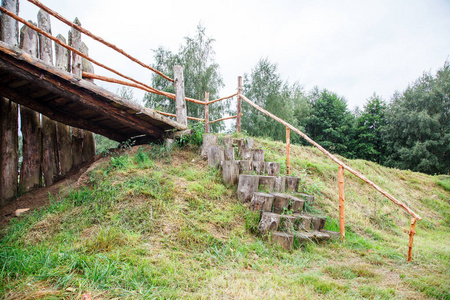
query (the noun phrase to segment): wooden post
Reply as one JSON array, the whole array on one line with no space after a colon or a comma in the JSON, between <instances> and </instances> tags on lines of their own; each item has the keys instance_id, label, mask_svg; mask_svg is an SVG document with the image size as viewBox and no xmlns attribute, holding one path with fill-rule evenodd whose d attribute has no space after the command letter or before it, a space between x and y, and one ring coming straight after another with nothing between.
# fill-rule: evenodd
<instances>
[{"instance_id":1,"label":"wooden post","mask_svg":"<svg viewBox=\"0 0 450 300\"><path fill-rule=\"evenodd\" d=\"M6 98L0 97L0 205L5 204L9 200L13 198L17 192L18 184L17 175L18 177L18 105ZM12 18L4 14L0 14L0 40L10 45L18 46L18 23ZM8 10L18 14L19 8L18 0L3 0L1 5Z\"/></svg>"},{"instance_id":2,"label":"wooden post","mask_svg":"<svg viewBox=\"0 0 450 300\"><path fill-rule=\"evenodd\" d=\"M63 175L70 171L73 165L72 150L72 142L71 131L70 126L57 122L57 139L58 159L60 166L61 174ZM69 50L55 43L55 66L58 68L67 72L70 72L70 55ZM57 38L64 43L66 43L66 39L61 34L57 34Z\"/></svg>"},{"instance_id":3,"label":"wooden post","mask_svg":"<svg viewBox=\"0 0 450 300\"><path fill-rule=\"evenodd\" d=\"M286 127L286 140L287 158L286 162L287 168L287 175L291 174L290 173L290 128L288 127Z\"/></svg>"},{"instance_id":4,"label":"wooden post","mask_svg":"<svg viewBox=\"0 0 450 300\"><path fill-rule=\"evenodd\" d=\"M237 106L237 132L240 133L241 131L241 100L242 102L240 95L242 92L242 76L239 76L238 79L238 87Z\"/></svg>"},{"instance_id":5,"label":"wooden post","mask_svg":"<svg viewBox=\"0 0 450 300\"><path fill-rule=\"evenodd\" d=\"M23 157L21 166L19 188L20 192L26 192L32 189L32 188L40 186L42 173L41 170L41 163L42 147L40 114L22 105L20 108L21 123L21 127L23 143ZM24 25L21 29L20 40L20 48L27 53L34 57L38 57L38 38L35 31Z\"/></svg>"},{"instance_id":6,"label":"wooden post","mask_svg":"<svg viewBox=\"0 0 450 300\"><path fill-rule=\"evenodd\" d=\"M205 133L209 133L209 103L208 105L209 97L209 92L205 92Z\"/></svg>"},{"instance_id":7,"label":"wooden post","mask_svg":"<svg viewBox=\"0 0 450 300\"><path fill-rule=\"evenodd\" d=\"M413 240L415 233L416 218L413 217L411 220L409 236L409 247L408 252L407 261L410 262L412 258L412 254Z\"/></svg>"},{"instance_id":8,"label":"wooden post","mask_svg":"<svg viewBox=\"0 0 450 300\"><path fill-rule=\"evenodd\" d=\"M345 225L344 206L345 197L344 186L344 169L342 165L339 165L338 179L339 187L339 224L341 239L345 241Z\"/></svg>"},{"instance_id":9,"label":"wooden post","mask_svg":"<svg viewBox=\"0 0 450 300\"><path fill-rule=\"evenodd\" d=\"M185 96L184 81L183 71L183 67L179 65L175 65L174 68L174 84L175 90L176 112L176 119L178 123L185 125L187 125L187 113Z\"/></svg>"},{"instance_id":10,"label":"wooden post","mask_svg":"<svg viewBox=\"0 0 450 300\"><path fill-rule=\"evenodd\" d=\"M53 184L55 179L58 174L57 152L56 141L56 122L43 115L42 116L42 170L44 177L45 185L48 186ZM43 35L39 34L39 56L41 60L48 64L53 65L53 56L52 41ZM46 32L51 33L51 26L49 14L41 9L38 13L38 27Z\"/></svg>"},{"instance_id":11,"label":"wooden post","mask_svg":"<svg viewBox=\"0 0 450 300\"><path fill-rule=\"evenodd\" d=\"M91 131L85 130L84 131L84 135L82 153L82 161L85 162L89 161L91 158L95 156L95 142L94 135ZM82 71L88 72L93 74L94 72L94 68L92 63L86 59L82 57ZM86 55L89 55L89 50L87 46L84 42L81 42L80 48L80 52ZM93 79L89 79L87 80L93 82Z\"/></svg>"}]
</instances>

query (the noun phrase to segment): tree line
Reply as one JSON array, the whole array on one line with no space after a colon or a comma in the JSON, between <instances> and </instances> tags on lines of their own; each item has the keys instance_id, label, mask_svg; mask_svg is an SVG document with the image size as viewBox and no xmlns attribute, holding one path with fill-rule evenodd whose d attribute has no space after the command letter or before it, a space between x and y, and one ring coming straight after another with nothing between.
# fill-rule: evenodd
<instances>
[{"instance_id":1,"label":"tree line","mask_svg":"<svg viewBox=\"0 0 450 300\"><path fill-rule=\"evenodd\" d=\"M345 98L330 90L316 87L307 92L298 82L292 84L282 79L277 69L277 65L264 57L252 68L251 72L243 75L243 94L259 105L300 129L329 151L350 158L357 158L373 161L386 166L434 174L450 174L450 65L448 61L434 74L425 73L402 92L397 92L387 101L375 93L367 99L363 108L350 111ZM170 76L173 72L173 65L178 64L184 66L186 96L203 99L205 91L210 91L211 99L218 98L223 82L219 69L219 65L215 62L213 46L214 40L206 35L205 28L199 24L195 37L187 37L177 53L161 47L154 51L155 67ZM242 107L242 129L250 135L285 141L285 127L243 102ZM174 103L166 98L152 94L145 94L144 101L148 107L174 111ZM230 113L236 113L229 102L223 102L211 109L212 119L216 119ZM152 76L152 85L158 89L173 93L173 85L157 76ZM189 115L202 118L204 112L202 107L188 102ZM297 135L291 135L291 142L302 144L307 142ZM215 123L213 129L216 133L224 129L224 125Z\"/></svg>"}]
</instances>

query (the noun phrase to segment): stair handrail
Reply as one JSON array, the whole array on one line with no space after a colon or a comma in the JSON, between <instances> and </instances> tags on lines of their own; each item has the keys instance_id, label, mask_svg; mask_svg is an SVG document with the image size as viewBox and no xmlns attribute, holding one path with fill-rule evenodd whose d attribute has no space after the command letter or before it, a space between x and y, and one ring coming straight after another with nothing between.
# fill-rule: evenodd
<instances>
[{"instance_id":1,"label":"stair handrail","mask_svg":"<svg viewBox=\"0 0 450 300\"><path fill-rule=\"evenodd\" d=\"M403 203L363 175L356 171L325 149L307 135L292 125L266 110L253 102L240 92L239 91L238 96L251 106L265 114L293 131L297 133L327 156L339 166L339 194L340 222L340 228L341 238L345 239L345 232L343 210L344 197L343 180L344 169L365 182L397 205L399 206L412 216L411 223L409 247L407 260L411 262L411 257L413 238L415 231L415 227L416 221L422 220L422 217L415 212Z\"/></svg>"}]
</instances>

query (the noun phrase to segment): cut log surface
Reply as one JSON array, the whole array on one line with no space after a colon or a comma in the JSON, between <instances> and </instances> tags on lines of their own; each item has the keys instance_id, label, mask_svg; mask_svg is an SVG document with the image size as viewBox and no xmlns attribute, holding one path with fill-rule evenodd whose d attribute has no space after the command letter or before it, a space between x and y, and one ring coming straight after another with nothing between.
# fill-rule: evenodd
<instances>
[{"instance_id":1,"label":"cut log surface","mask_svg":"<svg viewBox=\"0 0 450 300\"><path fill-rule=\"evenodd\" d=\"M234 185L238 183L239 177L239 166L237 162L238 161L230 160L224 160L222 164L222 173L224 182L228 185L234 186Z\"/></svg>"},{"instance_id":2,"label":"cut log surface","mask_svg":"<svg viewBox=\"0 0 450 300\"><path fill-rule=\"evenodd\" d=\"M281 176L280 176L276 178L275 184L274 191L281 193L283 193L285 192L286 184L286 178Z\"/></svg>"},{"instance_id":3,"label":"cut log surface","mask_svg":"<svg viewBox=\"0 0 450 300\"><path fill-rule=\"evenodd\" d=\"M253 195L253 193L258 191L259 178L258 176L250 175L240 175L239 177L238 190L237 188L238 199L243 203L251 201L251 199Z\"/></svg>"},{"instance_id":4,"label":"cut log surface","mask_svg":"<svg viewBox=\"0 0 450 300\"><path fill-rule=\"evenodd\" d=\"M259 176L259 188L260 190L264 190L270 192L271 192L274 190L276 178L275 176L267 176L261 175L263 176Z\"/></svg>"},{"instance_id":5,"label":"cut log surface","mask_svg":"<svg viewBox=\"0 0 450 300\"><path fill-rule=\"evenodd\" d=\"M259 192L255 192L253 195L250 206L250 209L254 211L260 211L271 212L274 198L275 197L271 194Z\"/></svg>"},{"instance_id":6,"label":"cut log surface","mask_svg":"<svg viewBox=\"0 0 450 300\"><path fill-rule=\"evenodd\" d=\"M331 231L322 229L321 232L321 233L325 233L325 234L329 235L331 240L339 240L340 238L340 233L335 231Z\"/></svg>"},{"instance_id":7,"label":"cut log surface","mask_svg":"<svg viewBox=\"0 0 450 300\"><path fill-rule=\"evenodd\" d=\"M311 204L314 202L314 196L312 195L307 194L303 193L298 193L297 196L304 199L307 202Z\"/></svg>"},{"instance_id":8,"label":"cut log surface","mask_svg":"<svg viewBox=\"0 0 450 300\"><path fill-rule=\"evenodd\" d=\"M290 198L288 195L280 193L273 193L274 197L273 212L281 214L282 213L289 209L289 206Z\"/></svg>"},{"instance_id":9,"label":"cut log surface","mask_svg":"<svg viewBox=\"0 0 450 300\"><path fill-rule=\"evenodd\" d=\"M265 162L265 172L266 172L268 176L279 176L280 172L281 165L280 163L270 162Z\"/></svg>"},{"instance_id":10,"label":"cut log surface","mask_svg":"<svg viewBox=\"0 0 450 300\"><path fill-rule=\"evenodd\" d=\"M280 215L275 213L267 212L263 212L261 219L258 225L258 231L263 234L267 233L270 231L275 231L277 230L279 225L280 225Z\"/></svg>"},{"instance_id":11,"label":"cut log surface","mask_svg":"<svg viewBox=\"0 0 450 300\"><path fill-rule=\"evenodd\" d=\"M294 236L293 234L282 232L273 232L272 235L271 239L271 243L274 244L274 243L278 244L288 251L292 249L293 248Z\"/></svg>"},{"instance_id":12,"label":"cut log surface","mask_svg":"<svg viewBox=\"0 0 450 300\"><path fill-rule=\"evenodd\" d=\"M251 173L252 170L251 165L251 161L245 160L239 160L238 162L237 160L239 167L239 174L246 174Z\"/></svg>"},{"instance_id":13,"label":"cut log surface","mask_svg":"<svg viewBox=\"0 0 450 300\"><path fill-rule=\"evenodd\" d=\"M218 167L219 167L224 160L224 147L222 146L212 146L209 148L208 159L208 166L217 168Z\"/></svg>"},{"instance_id":14,"label":"cut log surface","mask_svg":"<svg viewBox=\"0 0 450 300\"><path fill-rule=\"evenodd\" d=\"M209 150L211 146L217 146L218 144L218 139L217 135L211 134L204 134L203 137L203 142L201 152L201 156L205 158L209 157L208 156Z\"/></svg>"},{"instance_id":15,"label":"cut log surface","mask_svg":"<svg viewBox=\"0 0 450 300\"><path fill-rule=\"evenodd\" d=\"M263 161L253 161L251 162L252 166L252 171L259 175L263 175L265 172L265 165Z\"/></svg>"},{"instance_id":16,"label":"cut log surface","mask_svg":"<svg viewBox=\"0 0 450 300\"><path fill-rule=\"evenodd\" d=\"M295 192L297 193L299 188L300 178L296 177L292 177L288 176L287 178L286 176L286 190L288 191Z\"/></svg>"}]
</instances>

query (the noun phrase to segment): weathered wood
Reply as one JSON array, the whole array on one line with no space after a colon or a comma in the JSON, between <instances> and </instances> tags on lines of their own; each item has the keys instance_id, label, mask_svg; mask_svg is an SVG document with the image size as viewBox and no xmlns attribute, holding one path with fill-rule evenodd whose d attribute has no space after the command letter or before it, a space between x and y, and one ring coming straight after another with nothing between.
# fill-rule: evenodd
<instances>
[{"instance_id":1,"label":"weathered wood","mask_svg":"<svg viewBox=\"0 0 450 300\"><path fill-rule=\"evenodd\" d=\"M271 243L273 244L277 244L281 246L286 250L290 251L293 248L294 236L293 234L282 232L273 232L271 238Z\"/></svg>"},{"instance_id":2,"label":"weathered wood","mask_svg":"<svg viewBox=\"0 0 450 300\"><path fill-rule=\"evenodd\" d=\"M264 162L264 150L262 149L252 149L252 159L253 161Z\"/></svg>"},{"instance_id":3,"label":"weathered wood","mask_svg":"<svg viewBox=\"0 0 450 300\"><path fill-rule=\"evenodd\" d=\"M252 149L250 149L240 148L240 153L239 151L240 157L240 159L243 160L252 161L253 159L253 154Z\"/></svg>"},{"instance_id":4,"label":"weathered wood","mask_svg":"<svg viewBox=\"0 0 450 300\"><path fill-rule=\"evenodd\" d=\"M233 143L234 139L229 137L224 137L223 139L222 137L222 142L225 147L234 147L235 145Z\"/></svg>"},{"instance_id":5,"label":"weathered wood","mask_svg":"<svg viewBox=\"0 0 450 300\"><path fill-rule=\"evenodd\" d=\"M253 170L256 174L261 175L265 173L265 165L264 161L251 161L252 172Z\"/></svg>"},{"instance_id":6,"label":"weathered wood","mask_svg":"<svg viewBox=\"0 0 450 300\"><path fill-rule=\"evenodd\" d=\"M224 160L224 147L222 146L212 146L209 148L208 159L208 166L217 168L218 167L219 167Z\"/></svg>"},{"instance_id":7,"label":"weathered wood","mask_svg":"<svg viewBox=\"0 0 450 300\"><path fill-rule=\"evenodd\" d=\"M345 212L344 203L345 199L344 184L344 169L342 165L339 165L338 175L339 195L339 225L341 237L342 240L346 239L345 238Z\"/></svg>"},{"instance_id":8,"label":"weathered wood","mask_svg":"<svg viewBox=\"0 0 450 300\"><path fill-rule=\"evenodd\" d=\"M237 160L239 167L239 173L242 174L246 174L251 173L252 169L251 168L251 161L245 160L239 160L238 162Z\"/></svg>"},{"instance_id":9,"label":"weathered wood","mask_svg":"<svg viewBox=\"0 0 450 300\"><path fill-rule=\"evenodd\" d=\"M278 176L280 173L281 164L280 163L270 162L265 162L265 171L268 176Z\"/></svg>"},{"instance_id":10,"label":"weathered wood","mask_svg":"<svg viewBox=\"0 0 450 300\"><path fill-rule=\"evenodd\" d=\"M311 230L312 218L309 216L301 214L295 216L299 219L298 226L298 230L309 231Z\"/></svg>"},{"instance_id":11,"label":"weathered wood","mask_svg":"<svg viewBox=\"0 0 450 300\"><path fill-rule=\"evenodd\" d=\"M290 208L294 214L300 213L303 211L304 207L304 203L305 201L297 197L295 197L291 195L289 195L291 202Z\"/></svg>"},{"instance_id":12,"label":"weathered wood","mask_svg":"<svg viewBox=\"0 0 450 300\"><path fill-rule=\"evenodd\" d=\"M340 238L340 233L338 232L326 230L322 229L321 232L322 233L329 235L331 240L339 240Z\"/></svg>"},{"instance_id":13,"label":"weathered wood","mask_svg":"<svg viewBox=\"0 0 450 300\"><path fill-rule=\"evenodd\" d=\"M70 68L71 66L71 72L76 78L81 79L82 77L82 57L73 51L71 54ZM81 40L81 32L73 28L70 29L68 36L68 44L75 49L79 51L80 51L82 41ZM78 18L75 18L74 23L77 25L81 26L81 23Z\"/></svg>"},{"instance_id":14,"label":"weathered wood","mask_svg":"<svg viewBox=\"0 0 450 300\"><path fill-rule=\"evenodd\" d=\"M342 165L345 169L371 186L376 190L382 194L396 204L401 207L411 215L419 221L423 219L408 207L370 180L358 172L354 170L345 164L313 140L308 136L293 126L285 121L257 105L251 101L245 96L239 93L239 95L243 100L256 109L262 112L270 117L280 123L297 133L327 156L337 164Z\"/></svg>"},{"instance_id":15,"label":"weathered wood","mask_svg":"<svg viewBox=\"0 0 450 300\"><path fill-rule=\"evenodd\" d=\"M288 127L286 127L286 149L287 155L286 157L287 175L291 174L290 173L290 167L291 169L290 160L290 128Z\"/></svg>"},{"instance_id":16,"label":"weathered wood","mask_svg":"<svg viewBox=\"0 0 450 300\"><path fill-rule=\"evenodd\" d=\"M218 144L218 136L213 134L204 134L203 137L203 142L201 152L201 156L205 158L209 157L208 156L209 150L211 146L217 146Z\"/></svg>"},{"instance_id":17,"label":"weathered wood","mask_svg":"<svg viewBox=\"0 0 450 300\"><path fill-rule=\"evenodd\" d=\"M237 106L237 132L240 133L241 131L241 100L242 102L240 95L242 92L242 76L239 76L238 79L238 87Z\"/></svg>"},{"instance_id":18,"label":"weathered wood","mask_svg":"<svg viewBox=\"0 0 450 300\"><path fill-rule=\"evenodd\" d=\"M187 125L187 112L185 96L184 81L183 71L183 67L179 65L175 65L174 68L174 86L175 90L176 112L176 119L178 123L182 124Z\"/></svg>"},{"instance_id":19,"label":"weathered wood","mask_svg":"<svg viewBox=\"0 0 450 300\"><path fill-rule=\"evenodd\" d=\"M275 213L279 213L279 214L283 213L287 210L289 209L290 198L288 195L280 193L273 193L274 197L273 208L273 212Z\"/></svg>"},{"instance_id":20,"label":"weathered wood","mask_svg":"<svg viewBox=\"0 0 450 300\"><path fill-rule=\"evenodd\" d=\"M258 225L258 231L263 234L267 233L270 231L275 231L277 230L281 220L279 214L268 212L263 212L261 218L261 219Z\"/></svg>"},{"instance_id":21,"label":"weathered wood","mask_svg":"<svg viewBox=\"0 0 450 300\"><path fill-rule=\"evenodd\" d=\"M233 161L235 160L234 153L235 155L235 151L234 147L224 146L224 158L225 160L229 160Z\"/></svg>"},{"instance_id":22,"label":"weathered wood","mask_svg":"<svg viewBox=\"0 0 450 300\"><path fill-rule=\"evenodd\" d=\"M42 118L42 155L41 166L44 177L45 185L47 186L52 185L58 174L58 161L57 156L56 133L56 122L43 115ZM47 64L52 65L53 63L53 56L52 41L39 33L39 56L40 60ZM49 14L41 10L38 13L38 27L44 31L51 34L51 24Z\"/></svg>"},{"instance_id":23,"label":"weathered wood","mask_svg":"<svg viewBox=\"0 0 450 300\"><path fill-rule=\"evenodd\" d=\"M85 130L84 135L83 146L82 157L82 161L85 162L89 161L91 158L95 156L95 143L94 136L93 132ZM83 57L82 62L82 71L85 72L94 73L94 69L93 64L89 61ZM80 50L84 55L89 55L89 50L85 43L81 41ZM93 80L90 81L93 82Z\"/></svg>"},{"instance_id":24,"label":"weathered wood","mask_svg":"<svg viewBox=\"0 0 450 300\"><path fill-rule=\"evenodd\" d=\"M70 127L62 123L58 122L57 125L57 139L58 159L60 166L61 174L64 175L72 169L73 165L72 142L71 130ZM60 69L64 71L68 72L70 67L69 58L69 51L65 48L55 43L55 66ZM66 39L61 34L57 34L57 38L64 43L66 43Z\"/></svg>"},{"instance_id":25,"label":"weathered wood","mask_svg":"<svg viewBox=\"0 0 450 300\"><path fill-rule=\"evenodd\" d=\"M222 174L224 182L228 185L234 186L238 182L239 178L239 167L237 161L231 160L224 160L222 164Z\"/></svg>"},{"instance_id":26,"label":"weathered wood","mask_svg":"<svg viewBox=\"0 0 450 300\"><path fill-rule=\"evenodd\" d=\"M258 191L258 186L259 180L258 176L250 175L240 175L239 177L239 181L237 190L238 198L243 203L251 201L254 192Z\"/></svg>"},{"instance_id":27,"label":"weathered wood","mask_svg":"<svg viewBox=\"0 0 450 300\"><path fill-rule=\"evenodd\" d=\"M292 215L281 215L281 219L279 228L277 229L280 231L291 233L292 233L299 229L298 228L299 219L298 216Z\"/></svg>"},{"instance_id":28,"label":"weathered wood","mask_svg":"<svg viewBox=\"0 0 450 300\"><path fill-rule=\"evenodd\" d=\"M251 210L256 211L262 211L271 212L274 198L275 197L271 194L260 192L255 192L252 197L250 207Z\"/></svg>"},{"instance_id":29,"label":"weathered wood","mask_svg":"<svg viewBox=\"0 0 450 300\"><path fill-rule=\"evenodd\" d=\"M209 130L210 125L209 120L209 107L208 103L209 99L209 92L205 92L205 103L204 108L205 106L205 116L204 114L205 122L205 133L209 133L210 128Z\"/></svg>"},{"instance_id":30,"label":"weathered wood","mask_svg":"<svg viewBox=\"0 0 450 300\"><path fill-rule=\"evenodd\" d=\"M310 218L311 216L311 229L316 231L320 231L325 228L326 218L324 217L316 216L312 215L308 215Z\"/></svg>"},{"instance_id":31,"label":"weathered wood","mask_svg":"<svg viewBox=\"0 0 450 300\"><path fill-rule=\"evenodd\" d=\"M283 193L285 192L286 182L286 178L283 176L278 176L276 179L274 189L274 191L281 193Z\"/></svg>"},{"instance_id":32,"label":"weathered wood","mask_svg":"<svg viewBox=\"0 0 450 300\"><path fill-rule=\"evenodd\" d=\"M22 150L23 156L20 172L19 190L22 192L26 192L36 187L39 187L41 182L41 162L42 150L40 114L24 106L20 106L21 123L21 127L23 143ZM37 57L38 55L38 38L35 31L24 25L21 29L20 42L21 49L32 56Z\"/></svg>"},{"instance_id":33,"label":"weathered wood","mask_svg":"<svg viewBox=\"0 0 450 300\"><path fill-rule=\"evenodd\" d=\"M413 218L411 220L409 236L409 244L408 251L407 260L409 263L412 259L412 254L413 242L414 236L416 232L415 231L416 220L417 219Z\"/></svg>"},{"instance_id":34,"label":"weathered wood","mask_svg":"<svg viewBox=\"0 0 450 300\"><path fill-rule=\"evenodd\" d=\"M0 181L0 205L4 204L16 195L18 186L17 180L18 172L18 105L6 98L0 97ZM0 14L0 40L14 46L18 46L18 22L4 14ZM15 0L3 0L1 6L18 15L19 7L19 2Z\"/></svg>"},{"instance_id":35,"label":"weathered wood","mask_svg":"<svg viewBox=\"0 0 450 300\"><path fill-rule=\"evenodd\" d=\"M294 192L298 192L300 180L300 178L296 177L291 177L287 176L286 179L286 190L289 191Z\"/></svg>"},{"instance_id":36,"label":"weathered wood","mask_svg":"<svg viewBox=\"0 0 450 300\"><path fill-rule=\"evenodd\" d=\"M314 201L314 196L312 195L307 194L303 193L298 193L297 196L303 198L304 200L310 204L312 204Z\"/></svg>"},{"instance_id":37,"label":"weathered wood","mask_svg":"<svg viewBox=\"0 0 450 300\"><path fill-rule=\"evenodd\" d=\"M274 189L276 178L275 176L267 176L261 175L263 176L259 176L259 190L264 190L270 192L272 192Z\"/></svg>"},{"instance_id":38,"label":"weathered wood","mask_svg":"<svg viewBox=\"0 0 450 300\"><path fill-rule=\"evenodd\" d=\"M73 167L77 167L82 164L83 160L82 159L83 148L84 134L84 130L77 128L73 127L72 130L72 155Z\"/></svg>"}]
</instances>

